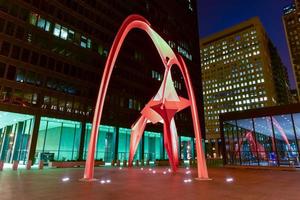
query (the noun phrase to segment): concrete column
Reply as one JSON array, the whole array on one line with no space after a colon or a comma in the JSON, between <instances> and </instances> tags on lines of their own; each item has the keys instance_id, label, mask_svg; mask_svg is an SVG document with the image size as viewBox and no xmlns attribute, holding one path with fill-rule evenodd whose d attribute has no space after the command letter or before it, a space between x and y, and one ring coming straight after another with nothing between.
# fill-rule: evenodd
<instances>
[{"instance_id":1,"label":"concrete column","mask_svg":"<svg viewBox=\"0 0 300 200\"><path fill-rule=\"evenodd\" d=\"M79 149L78 160L83 160L84 146L85 140L84 142L85 138L86 127L86 123L87 122L83 121L80 123L82 124L81 129L81 131L80 144Z\"/></svg>"},{"instance_id":2,"label":"concrete column","mask_svg":"<svg viewBox=\"0 0 300 200\"><path fill-rule=\"evenodd\" d=\"M35 156L37 141L39 128L40 124L41 117L38 113L38 115L35 115L34 125L33 130L31 137L30 145L28 154L27 159L28 160L34 160ZM34 165L34 162L33 163Z\"/></svg>"},{"instance_id":3,"label":"concrete column","mask_svg":"<svg viewBox=\"0 0 300 200\"><path fill-rule=\"evenodd\" d=\"M141 143L142 141L141 145L142 143L141 156L141 160L144 161L144 140L145 136L143 135L145 134L144 132L142 136L142 139Z\"/></svg>"},{"instance_id":4,"label":"concrete column","mask_svg":"<svg viewBox=\"0 0 300 200\"><path fill-rule=\"evenodd\" d=\"M179 134L178 139L179 145L178 152L179 156L179 160L183 159L181 156L182 147L181 146L181 137Z\"/></svg>"},{"instance_id":5,"label":"concrete column","mask_svg":"<svg viewBox=\"0 0 300 200\"><path fill-rule=\"evenodd\" d=\"M119 134L119 127L116 127L116 130L115 143L114 158L115 161L119 160L118 159L118 148Z\"/></svg>"},{"instance_id":6,"label":"concrete column","mask_svg":"<svg viewBox=\"0 0 300 200\"><path fill-rule=\"evenodd\" d=\"M2 160L0 160L0 171L2 171L4 166L4 161Z\"/></svg>"},{"instance_id":7,"label":"concrete column","mask_svg":"<svg viewBox=\"0 0 300 200\"><path fill-rule=\"evenodd\" d=\"M17 170L18 169L19 161L15 160L13 162L12 168L13 170Z\"/></svg>"},{"instance_id":8,"label":"concrete column","mask_svg":"<svg viewBox=\"0 0 300 200\"><path fill-rule=\"evenodd\" d=\"M26 165L26 169L29 170L31 169L32 161L30 160L29 159Z\"/></svg>"}]
</instances>

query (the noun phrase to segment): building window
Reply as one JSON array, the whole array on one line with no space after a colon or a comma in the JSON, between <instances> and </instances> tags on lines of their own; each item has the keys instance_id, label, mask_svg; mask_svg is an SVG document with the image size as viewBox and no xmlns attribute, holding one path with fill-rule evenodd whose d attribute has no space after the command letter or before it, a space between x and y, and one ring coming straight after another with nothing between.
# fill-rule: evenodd
<instances>
[{"instance_id":1,"label":"building window","mask_svg":"<svg viewBox=\"0 0 300 200\"><path fill-rule=\"evenodd\" d=\"M133 99L130 98L128 102L128 108L131 109L133 108Z\"/></svg>"},{"instance_id":2,"label":"building window","mask_svg":"<svg viewBox=\"0 0 300 200\"><path fill-rule=\"evenodd\" d=\"M4 112L0 111L0 144L3 144L0 153L0 159L5 161L10 162L14 160L19 160L24 165L27 160L28 150L29 150L34 121L34 116L21 114L17 113L8 112Z\"/></svg>"},{"instance_id":3,"label":"building window","mask_svg":"<svg viewBox=\"0 0 300 200\"><path fill-rule=\"evenodd\" d=\"M72 121L54 118L42 117L41 119L36 149L37 160L43 160L46 162L53 160L65 161L70 160L78 160L80 139L81 133L81 123L76 121Z\"/></svg>"},{"instance_id":4,"label":"building window","mask_svg":"<svg viewBox=\"0 0 300 200\"><path fill-rule=\"evenodd\" d=\"M102 160L106 162L110 162L114 159L115 151L115 146L116 128L111 126L109 126L101 125L99 128L99 132L97 144L96 148L95 159L98 160ZM84 144L84 153L83 158L85 159L87 155L87 152L90 140L90 136L92 127L92 124L88 123L87 125L86 123L86 128ZM119 142L121 139L122 132L120 129ZM120 157L118 159L122 160L120 158Z\"/></svg>"},{"instance_id":5,"label":"building window","mask_svg":"<svg viewBox=\"0 0 300 200\"><path fill-rule=\"evenodd\" d=\"M54 31L53 29L53 34L58 37L60 37L60 33L61 27L59 24L55 24Z\"/></svg>"}]
</instances>

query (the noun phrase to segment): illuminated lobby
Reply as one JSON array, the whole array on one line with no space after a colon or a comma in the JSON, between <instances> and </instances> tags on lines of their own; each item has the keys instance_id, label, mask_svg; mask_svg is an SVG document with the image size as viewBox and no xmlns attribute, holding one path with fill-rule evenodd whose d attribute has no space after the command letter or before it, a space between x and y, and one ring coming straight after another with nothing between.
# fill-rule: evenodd
<instances>
[{"instance_id":1,"label":"illuminated lobby","mask_svg":"<svg viewBox=\"0 0 300 200\"><path fill-rule=\"evenodd\" d=\"M221 116L222 131L223 149L224 165L230 165L255 166L282 167L300 167L299 159L300 123L300 115L299 104L292 104L292 105L255 109L242 112L235 112L223 114Z\"/></svg>"},{"instance_id":2,"label":"illuminated lobby","mask_svg":"<svg viewBox=\"0 0 300 200\"><path fill-rule=\"evenodd\" d=\"M42 159L46 165L50 161L69 161L80 160L79 156L81 147L83 150L83 160L85 160L87 152L87 148L90 136L91 124L87 123L85 129L86 133L83 142L81 142L82 126L82 122L46 117L41 117L34 159L35 165ZM11 163L15 160L19 160L21 165L27 163L27 157L30 145L30 141L33 130L35 117L31 115L0 111L0 153L1 159L6 163ZM130 140L130 129L123 127L117 128L113 126L101 125L97 144L97 148L95 156L95 160L101 160L108 164L113 160L128 160ZM167 155L163 147L163 140L162 133L157 132L145 131L145 133L135 155L135 160L155 161L157 159L166 159ZM180 154L182 160L194 159L194 138L190 137L180 136Z\"/></svg>"}]
</instances>

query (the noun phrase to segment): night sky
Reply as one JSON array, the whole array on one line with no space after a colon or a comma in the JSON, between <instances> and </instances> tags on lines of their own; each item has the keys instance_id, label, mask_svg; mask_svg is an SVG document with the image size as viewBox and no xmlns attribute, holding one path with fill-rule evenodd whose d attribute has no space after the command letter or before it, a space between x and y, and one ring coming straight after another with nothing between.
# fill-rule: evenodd
<instances>
[{"instance_id":1,"label":"night sky","mask_svg":"<svg viewBox=\"0 0 300 200\"><path fill-rule=\"evenodd\" d=\"M269 36L279 51L281 57L283 62L286 66L288 70L291 88L295 88L295 83L291 67L288 49L286 41L282 19L282 11L285 6L290 4L293 0L198 0L198 4L199 8L198 10L199 18L199 28L200 38L204 37L239 23L252 17L257 16L260 18Z\"/></svg>"}]
</instances>

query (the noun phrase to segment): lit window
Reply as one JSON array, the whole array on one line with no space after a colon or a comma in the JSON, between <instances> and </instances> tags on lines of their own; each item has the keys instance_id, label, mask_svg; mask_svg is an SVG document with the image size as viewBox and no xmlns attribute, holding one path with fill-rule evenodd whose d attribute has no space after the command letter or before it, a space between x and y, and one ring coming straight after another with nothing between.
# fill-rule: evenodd
<instances>
[{"instance_id":1,"label":"lit window","mask_svg":"<svg viewBox=\"0 0 300 200\"><path fill-rule=\"evenodd\" d=\"M80 46L86 48L87 48L87 38L85 36L81 36L81 41Z\"/></svg>"},{"instance_id":2,"label":"lit window","mask_svg":"<svg viewBox=\"0 0 300 200\"><path fill-rule=\"evenodd\" d=\"M50 30L50 26L52 24L48 21L46 21L46 25L44 30L48 32Z\"/></svg>"},{"instance_id":3,"label":"lit window","mask_svg":"<svg viewBox=\"0 0 300 200\"><path fill-rule=\"evenodd\" d=\"M61 26L59 24L55 24L54 31L53 29L53 34L58 37L60 36L60 34Z\"/></svg>"},{"instance_id":4,"label":"lit window","mask_svg":"<svg viewBox=\"0 0 300 200\"><path fill-rule=\"evenodd\" d=\"M61 33L60 37L65 40L67 39L68 35L68 31L66 27L62 27L61 29Z\"/></svg>"},{"instance_id":5,"label":"lit window","mask_svg":"<svg viewBox=\"0 0 300 200\"><path fill-rule=\"evenodd\" d=\"M29 23L35 26L37 21L38 16L39 15L35 13L31 13L29 19Z\"/></svg>"},{"instance_id":6,"label":"lit window","mask_svg":"<svg viewBox=\"0 0 300 200\"><path fill-rule=\"evenodd\" d=\"M133 100L131 99L129 99L128 106L129 109L132 109L133 107Z\"/></svg>"},{"instance_id":7,"label":"lit window","mask_svg":"<svg viewBox=\"0 0 300 200\"><path fill-rule=\"evenodd\" d=\"M46 23L45 19L41 18L39 18L37 23L37 27L44 29L45 25L45 21Z\"/></svg>"}]
</instances>

